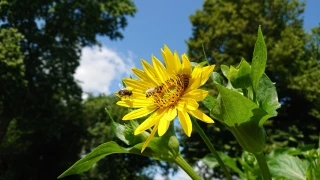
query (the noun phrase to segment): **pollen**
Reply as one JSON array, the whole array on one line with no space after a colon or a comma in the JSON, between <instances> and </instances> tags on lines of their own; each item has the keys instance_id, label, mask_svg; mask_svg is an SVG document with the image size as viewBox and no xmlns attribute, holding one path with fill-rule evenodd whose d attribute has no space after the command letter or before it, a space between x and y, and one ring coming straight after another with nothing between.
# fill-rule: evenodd
<instances>
[{"instance_id":1,"label":"pollen","mask_svg":"<svg viewBox=\"0 0 320 180\"><path fill-rule=\"evenodd\" d=\"M176 76L172 78L170 78L164 82L164 83L157 87L158 91L151 95L153 96L154 102L158 107L162 109L163 108L175 105L183 94L186 88L185 87L184 80L183 76L179 75Z\"/></svg>"}]
</instances>

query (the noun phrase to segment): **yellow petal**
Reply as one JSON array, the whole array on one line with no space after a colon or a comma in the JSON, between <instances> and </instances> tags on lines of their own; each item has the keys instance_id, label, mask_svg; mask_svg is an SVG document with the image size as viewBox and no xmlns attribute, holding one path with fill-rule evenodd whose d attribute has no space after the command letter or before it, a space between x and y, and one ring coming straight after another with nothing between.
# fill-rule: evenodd
<instances>
[{"instance_id":1,"label":"yellow petal","mask_svg":"<svg viewBox=\"0 0 320 180\"><path fill-rule=\"evenodd\" d=\"M148 83L150 83L150 85L155 87L156 86L158 85L153 82L155 81L152 81L150 77L143 71L137 68L133 68L132 70L135 75L142 80Z\"/></svg>"},{"instance_id":2,"label":"yellow petal","mask_svg":"<svg viewBox=\"0 0 320 180\"><path fill-rule=\"evenodd\" d=\"M202 112L200 110L196 109L197 110L188 110L188 113L200 120L207 123L214 123L214 121L212 119Z\"/></svg>"},{"instance_id":3,"label":"yellow petal","mask_svg":"<svg viewBox=\"0 0 320 180\"><path fill-rule=\"evenodd\" d=\"M205 83L208 79L212 73L213 69L214 71L215 65L210 65L212 66L207 66L202 68L201 79L201 85L205 84Z\"/></svg>"},{"instance_id":4,"label":"yellow petal","mask_svg":"<svg viewBox=\"0 0 320 180\"><path fill-rule=\"evenodd\" d=\"M120 106L135 108L145 107L149 106L153 104L153 101L148 99L143 99L145 100L139 99L134 99L130 100L122 99L122 101L118 101L116 104Z\"/></svg>"},{"instance_id":5,"label":"yellow petal","mask_svg":"<svg viewBox=\"0 0 320 180\"><path fill-rule=\"evenodd\" d=\"M151 133L145 142L141 150L141 154L143 152L148 145L154 135L158 128L158 124L160 123L156 123Z\"/></svg>"},{"instance_id":6,"label":"yellow petal","mask_svg":"<svg viewBox=\"0 0 320 180\"><path fill-rule=\"evenodd\" d=\"M169 121L165 118L164 117L160 119L159 124L158 130L158 134L160 137L165 134L167 130L169 127L171 121Z\"/></svg>"},{"instance_id":7,"label":"yellow petal","mask_svg":"<svg viewBox=\"0 0 320 180\"><path fill-rule=\"evenodd\" d=\"M175 73L173 74L178 74L180 72L181 66L181 62L178 54L175 50L174 52L174 56L172 64L173 62L174 66L175 69L174 70Z\"/></svg>"},{"instance_id":8,"label":"yellow petal","mask_svg":"<svg viewBox=\"0 0 320 180\"><path fill-rule=\"evenodd\" d=\"M183 103L184 103L184 106L186 109L193 110L197 109L199 106L199 105L196 101L195 99L190 98L186 98L182 97L178 103L178 104Z\"/></svg>"},{"instance_id":9,"label":"yellow petal","mask_svg":"<svg viewBox=\"0 0 320 180\"><path fill-rule=\"evenodd\" d=\"M182 96L184 97L182 98L189 98L193 99L197 101L201 101L207 97L208 93L208 91L200 89L195 89L191 91L190 91Z\"/></svg>"},{"instance_id":10,"label":"yellow petal","mask_svg":"<svg viewBox=\"0 0 320 180\"><path fill-rule=\"evenodd\" d=\"M201 82L201 71L202 73L200 65L197 65L193 70L191 77L189 81L189 85L185 92L186 93L187 93L192 90L197 89L199 86L200 88Z\"/></svg>"},{"instance_id":11,"label":"yellow petal","mask_svg":"<svg viewBox=\"0 0 320 180\"><path fill-rule=\"evenodd\" d=\"M166 70L160 61L154 56L152 56L152 60L155 71L157 73L157 77L159 78L161 82L165 82L168 78L168 75Z\"/></svg>"},{"instance_id":12,"label":"yellow petal","mask_svg":"<svg viewBox=\"0 0 320 180\"><path fill-rule=\"evenodd\" d=\"M134 135L140 134L142 132L148 129L153 126L160 121L158 120L163 117L166 111L163 110L163 109L159 109L155 112L148 118L142 123L138 126L134 133Z\"/></svg>"},{"instance_id":13,"label":"yellow petal","mask_svg":"<svg viewBox=\"0 0 320 180\"><path fill-rule=\"evenodd\" d=\"M182 66L180 74L186 74L191 75L192 71L190 62L187 55L185 54L183 54L182 57Z\"/></svg>"},{"instance_id":14,"label":"yellow petal","mask_svg":"<svg viewBox=\"0 0 320 180\"><path fill-rule=\"evenodd\" d=\"M188 137L192 136L191 135L192 129L192 123L190 118L188 114L189 113L187 113L184 111L182 111L178 110L178 114L179 120L183 130Z\"/></svg>"},{"instance_id":15,"label":"yellow petal","mask_svg":"<svg viewBox=\"0 0 320 180\"><path fill-rule=\"evenodd\" d=\"M139 118L147 115L151 113L158 108L156 105L153 105L146 107L138 109L139 110L135 110L131 112L124 116L122 120L129 120Z\"/></svg>"},{"instance_id":16,"label":"yellow petal","mask_svg":"<svg viewBox=\"0 0 320 180\"><path fill-rule=\"evenodd\" d=\"M202 72L201 66L199 65L197 65L193 70L191 74L191 79L196 79L200 77Z\"/></svg>"},{"instance_id":17,"label":"yellow petal","mask_svg":"<svg viewBox=\"0 0 320 180\"><path fill-rule=\"evenodd\" d=\"M149 85L143 81L129 78L124 78L123 81L124 83L133 88L138 90L143 91L147 90L149 87Z\"/></svg>"},{"instance_id":18,"label":"yellow petal","mask_svg":"<svg viewBox=\"0 0 320 180\"><path fill-rule=\"evenodd\" d=\"M165 114L164 117L166 119L169 121L172 121L177 115L177 111L175 106L169 108L168 109Z\"/></svg>"},{"instance_id":19,"label":"yellow petal","mask_svg":"<svg viewBox=\"0 0 320 180\"><path fill-rule=\"evenodd\" d=\"M167 68L168 73L171 74L178 74L180 71L181 67L181 63L178 55L177 52L172 53L170 49L165 45L164 46L164 50L162 50L162 55L164 59L165 64Z\"/></svg>"},{"instance_id":20,"label":"yellow petal","mask_svg":"<svg viewBox=\"0 0 320 180\"><path fill-rule=\"evenodd\" d=\"M160 85L160 82L158 81L156 73L152 66L146 61L145 60L141 60L143 68L144 68L146 74L150 77L151 81L154 81L152 82L158 85Z\"/></svg>"},{"instance_id":21,"label":"yellow petal","mask_svg":"<svg viewBox=\"0 0 320 180\"><path fill-rule=\"evenodd\" d=\"M174 65L173 60L174 59L173 54L169 48L165 45L164 44L164 49L161 49L162 56L164 60L165 65L169 74L175 74L175 69Z\"/></svg>"}]
</instances>

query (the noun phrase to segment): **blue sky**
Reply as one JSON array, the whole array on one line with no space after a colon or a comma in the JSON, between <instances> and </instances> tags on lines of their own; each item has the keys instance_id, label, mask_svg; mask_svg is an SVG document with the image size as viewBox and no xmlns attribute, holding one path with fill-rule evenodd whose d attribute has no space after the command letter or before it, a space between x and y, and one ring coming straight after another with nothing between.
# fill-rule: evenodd
<instances>
[{"instance_id":1,"label":"blue sky","mask_svg":"<svg viewBox=\"0 0 320 180\"><path fill-rule=\"evenodd\" d=\"M75 78L82 80L82 86L85 92L104 93L108 94L119 90L118 85L122 78L130 75L130 68L135 67L141 68L140 59L144 59L150 62L152 53L159 59L162 59L160 49L166 43L171 50L177 50L180 55L188 50L185 42L192 34L192 27L188 17L198 9L202 9L202 0L194 0L190 1L180 0L173 0L175 1L165 0L158 1L152 0L136 0L135 3L138 11L133 18L128 18L128 25L123 32L124 40L111 41L107 38L103 37L98 37L103 46L100 53L95 50L86 49L85 54L86 59L82 61ZM320 4L320 0L306 0L307 4L304 15L304 27L308 30L318 25L320 21L320 14L319 10Z\"/></svg>"}]
</instances>

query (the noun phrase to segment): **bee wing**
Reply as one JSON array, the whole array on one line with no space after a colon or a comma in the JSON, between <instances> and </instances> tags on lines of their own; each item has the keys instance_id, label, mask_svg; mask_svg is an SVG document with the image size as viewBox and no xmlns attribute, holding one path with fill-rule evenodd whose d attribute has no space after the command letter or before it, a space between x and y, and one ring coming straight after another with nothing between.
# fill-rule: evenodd
<instances>
[{"instance_id":1,"label":"bee wing","mask_svg":"<svg viewBox=\"0 0 320 180\"><path fill-rule=\"evenodd\" d=\"M125 87L123 86L124 85L119 83L118 85L121 90L125 89Z\"/></svg>"}]
</instances>

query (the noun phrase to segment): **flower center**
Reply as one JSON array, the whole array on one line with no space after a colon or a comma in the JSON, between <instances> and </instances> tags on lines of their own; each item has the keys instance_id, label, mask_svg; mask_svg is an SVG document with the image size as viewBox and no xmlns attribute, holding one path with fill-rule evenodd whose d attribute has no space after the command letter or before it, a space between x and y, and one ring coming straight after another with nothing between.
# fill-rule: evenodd
<instances>
[{"instance_id":1,"label":"flower center","mask_svg":"<svg viewBox=\"0 0 320 180\"><path fill-rule=\"evenodd\" d=\"M189 84L189 80L190 76L185 74L181 75L179 74L174 77L167 80L162 84L161 85L154 88L152 88L146 91L147 95L145 96L149 97L152 96L154 100L154 103L158 105L159 108L164 108L170 106L175 105L178 100L179 100L183 93L185 91Z\"/></svg>"}]
</instances>

